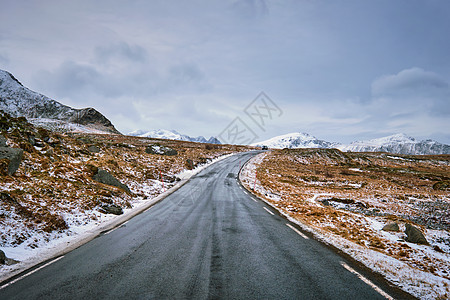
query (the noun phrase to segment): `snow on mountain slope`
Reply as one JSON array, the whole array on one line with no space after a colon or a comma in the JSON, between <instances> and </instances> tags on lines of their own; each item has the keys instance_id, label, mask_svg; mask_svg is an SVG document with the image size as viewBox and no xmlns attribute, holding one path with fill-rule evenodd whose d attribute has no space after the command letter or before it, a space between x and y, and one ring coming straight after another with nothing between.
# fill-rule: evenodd
<instances>
[{"instance_id":1,"label":"snow on mountain slope","mask_svg":"<svg viewBox=\"0 0 450 300\"><path fill-rule=\"evenodd\" d=\"M250 146L262 146L264 145L270 148L280 149L287 148L331 148L336 147L336 143L329 142L322 140L320 140L306 133L302 133L296 132L298 133L292 133L284 135L274 137L265 141L255 143Z\"/></svg>"},{"instance_id":2,"label":"snow on mountain slope","mask_svg":"<svg viewBox=\"0 0 450 300\"><path fill-rule=\"evenodd\" d=\"M152 130L148 131L138 130L128 133L128 135L132 136L145 137L161 139L165 139L185 141L204 143L221 144L216 138L212 137L207 141L203 136L193 137L188 136L177 132L178 131L172 130L159 129L157 130Z\"/></svg>"},{"instance_id":3,"label":"snow on mountain slope","mask_svg":"<svg viewBox=\"0 0 450 300\"><path fill-rule=\"evenodd\" d=\"M418 141L411 137L404 134L397 134L389 136L365 141L357 141L347 145L343 145L338 147L341 151L364 152L386 152L402 154L423 155L446 154L450 154L450 146L431 140Z\"/></svg>"},{"instance_id":4,"label":"snow on mountain slope","mask_svg":"<svg viewBox=\"0 0 450 300\"><path fill-rule=\"evenodd\" d=\"M59 120L69 123L75 123L104 132L113 133L119 133L108 119L98 111L93 108L75 109L62 104L43 95L33 91L23 86L13 75L6 71L0 69L0 109L14 117L18 117L22 116L28 119L44 119Z\"/></svg>"},{"instance_id":5,"label":"snow on mountain slope","mask_svg":"<svg viewBox=\"0 0 450 300\"><path fill-rule=\"evenodd\" d=\"M361 152L385 152L401 154L420 155L450 154L450 146L431 140L418 141L415 139L402 133L366 141L359 141L353 142L347 145L320 140L306 133L292 133L279 136L264 141L252 144L252 146L261 146L265 145L271 148L277 149L290 148L336 148L342 151Z\"/></svg>"}]
</instances>

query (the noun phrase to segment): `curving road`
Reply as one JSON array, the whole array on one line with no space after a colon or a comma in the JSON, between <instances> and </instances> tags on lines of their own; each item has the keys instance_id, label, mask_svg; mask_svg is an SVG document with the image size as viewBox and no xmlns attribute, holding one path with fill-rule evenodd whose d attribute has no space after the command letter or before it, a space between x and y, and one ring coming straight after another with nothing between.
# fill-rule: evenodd
<instances>
[{"instance_id":1,"label":"curving road","mask_svg":"<svg viewBox=\"0 0 450 300\"><path fill-rule=\"evenodd\" d=\"M410 296L390 286L387 282L364 269L317 241L307 236L262 202L247 194L236 180L240 165L258 152L235 155L214 164L201 172L181 188L145 212L135 217L113 231L101 235L97 238L60 258L37 270L29 271L29 275L5 287L0 290L0 299L324 299L367 299L406 298Z\"/></svg>"}]
</instances>

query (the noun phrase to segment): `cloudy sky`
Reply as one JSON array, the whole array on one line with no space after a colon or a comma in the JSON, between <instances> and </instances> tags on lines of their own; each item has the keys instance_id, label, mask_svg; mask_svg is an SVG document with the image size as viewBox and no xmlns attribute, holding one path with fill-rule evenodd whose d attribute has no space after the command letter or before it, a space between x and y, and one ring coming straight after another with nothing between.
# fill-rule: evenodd
<instances>
[{"instance_id":1,"label":"cloudy sky","mask_svg":"<svg viewBox=\"0 0 450 300\"><path fill-rule=\"evenodd\" d=\"M217 136L237 117L255 132L259 140L291 132L307 132L321 139L344 142L379 137L402 132L418 138L431 138L450 144L450 0L339 0L292 0L144 1L92 1L0 0L0 69L8 70L25 85L63 103L77 108L93 107L106 115L123 134L138 129L174 129L189 135ZM267 119L263 127L258 126L243 111L263 90L282 112Z\"/></svg>"}]
</instances>

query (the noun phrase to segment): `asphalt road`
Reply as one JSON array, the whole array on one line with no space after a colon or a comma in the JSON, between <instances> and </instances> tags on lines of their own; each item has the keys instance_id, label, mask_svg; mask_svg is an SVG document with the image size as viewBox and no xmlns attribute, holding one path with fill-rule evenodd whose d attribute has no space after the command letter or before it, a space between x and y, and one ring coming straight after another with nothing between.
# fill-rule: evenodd
<instances>
[{"instance_id":1,"label":"asphalt road","mask_svg":"<svg viewBox=\"0 0 450 300\"><path fill-rule=\"evenodd\" d=\"M304 235L268 206L249 195L242 189L236 179L240 165L256 153L246 153L227 158L204 170L177 191L145 212L135 217L113 231L101 235L97 238L21 279L0 290L0 299L384 299L389 295L395 298L404 298L405 294L390 286L381 278L376 276L317 241Z\"/></svg>"}]
</instances>

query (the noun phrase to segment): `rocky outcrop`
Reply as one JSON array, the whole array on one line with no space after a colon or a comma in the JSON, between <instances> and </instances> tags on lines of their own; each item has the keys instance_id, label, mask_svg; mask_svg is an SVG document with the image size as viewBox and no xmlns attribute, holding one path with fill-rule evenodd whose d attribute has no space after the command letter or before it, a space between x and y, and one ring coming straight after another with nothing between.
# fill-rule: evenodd
<instances>
[{"instance_id":1,"label":"rocky outcrop","mask_svg":"<svg viewBox=\"0 0 450 300\"><path fill-rule=\"evenodd\" d=\"M156 154L160 155L173 156L178 154L178 152L174 149L160 145L156 144L155 145L151 145L147 147L146 146L145 152L149 154Z\"/></svg>"},{"instance_id":2,"label":"rocky outcrop","mask_svg":"<svg viewBox=\"0 0 450 300\"><path fill-rule=\"evenodd\" d=\"M117 187L121 189L130 194L131 194L131 192L127 185L126 185L122 183L112 175L108 172L102 169L98 168L95 173L93 177L94 180L101 183Z\"/></svg>"},{"instance_id":3,"label":"rocky outcrop","mask_svg":"<svg viewBox=\"0 0 450 300\"><path fill-rule=\"evenodd\" d=\"M22 160L23 154L23 150L18 148L17 148L0 147L0 159L5 159L8 161L7 170L8 175L12 175L16 172L19 167Z\"/></svg>"},{"instance_id":4,"label":"rocky outcrop","mask_svg":"<svg viewBox=\"0 0 450 300\"><path fill-rule=\"evenodd\" d=\"M92 128L116 134L120 134L109 120L99 112L93 108L75 109L60 103L41 94L35 92L25 87L11 74L3 70L0 70L0 108L14 117L21 117L41 119L47 119L58 120L85 125Z\"/></svg>"},{"instance_id":5,"label":"rocky outcrop","mask_svg":"<svg viewBox=\"0 0 450 300\"><path fill-rule=\"evenodd\" d=\"M119 215L123 214L123 209L119 206L115 204L105 204L101 206L100 207L100 212L107 214L112 214Z\"/></svg>"},{"instance_id":6,"label":"rocky outcrop","mask_svg":"<svg viewBox=\"0 0 450 300\"><path fill-rule=\"evenodd\" d=\"M413 243L420 244L429 245L429 244L422 232L416 227L413 226L409 224L406 224L405 227L406 227L405 232L407 236L406 241Z\"/></svg>"},{"instance_id":7,"label":"rocky outcrop","mask_svg":"<svg viewBox=\"0 0 450 300\"><path fill-rule=\"evenodd\" d=\"M400 229L397 223L388 223L390 224L386 224L382 229L384 231L391 231L396 232L400 231Z\"/></svg>"},{"instance_id":8,"label":"rocky outcrop","mask_svg":"<svg viewBox=\"0 0 450 300\"><path fill-rule=\"evenodd\" d=\"M93 108L87 108L83 109L75 110L74 113L69 117L68 121L74 123L84 125L93 126L94 128L113 133L120 134L115 128L111 121L99 112Z\"/></svg>"}]
</instances>

